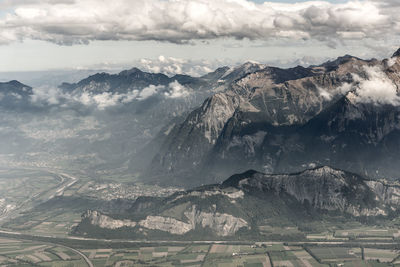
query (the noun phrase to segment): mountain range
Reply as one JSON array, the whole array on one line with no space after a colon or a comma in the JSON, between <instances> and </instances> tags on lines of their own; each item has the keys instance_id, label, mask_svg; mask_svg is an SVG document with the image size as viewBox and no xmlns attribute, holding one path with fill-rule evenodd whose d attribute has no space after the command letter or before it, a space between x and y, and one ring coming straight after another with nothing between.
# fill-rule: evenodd
<instances>
[{"instance_id":1,"label":"mountain range","mask_svg":"<svg viewBox=\"0 0 400 267\"><path fill-rule=\"evenodd\" d=\"M399 103L398 88L400 84L400 62L396 52L391 59L381 60L364 60L350 56L345 56L318 66L300 67L285 69L266 67L246 75L230 83L226 90L215 94L206 99L203 104L188 115L183 123L175 125L163 142L160 150L153 159L146 177L155 177L156 182L170 181L191 186L221 181L224 177L251 169L262 171L268 173L293 172L300 171L313 166L327 165L356 172L370 177L394 179L398 178L400 159L397 152L399 147Z\"/></svg>"},{"instance_id":2,"label":"mountain range","mask_svg":"<svg viewBox=\"0 0 400 267\"><path fill-rule=\"evenodd\" d=\"M368 223L373 222L392 223L399 217L400 199L399 173L400 123L400 49L391 58L382 60L365 60L347 55L319 65L284 69L251 62L234 67L222 67L201 77L178 75L170 77L160 73L148 73L135 68L115 74L100 73L92 75L76 83L64 83L57 87L30 87L15 80L0 84L0 167L37 167L76 173L98 180L110 178L133 182L183 187L187 189L165 197L140 197L134 201L125 199L110 202L93 200L74 231L76 235L111 238L133 238L216 239L272 237L268 227L279 224L297 229L300 239L311 225L315 229L330 221L335 225L346 222ZM40 205L48 209L54 206L67 210L68 206L79 207L83 200L68 199L60 195Z\"/></svg>"},{"instance_id":3,"label":"mountain range","mask_svg":"<svg viewBox=\"0 0 400 267\"><path fill-rule=\"evenodd\" d=\"M6 166L27 164L57 168L64 166L76 170L84 166L96 175L116 173L138 178L142 181L161 184L170 184L189 187L222 181L226 177L252 168L265 173L297 172L311 167L325 165L355 172L373 178L397 179L399 171L399 104L398 87L400 83L400 65L397 51L391 58L382 60L363 60L349 55L315 66L283 69L250 62L234 67L222 67L201 77L178 75L170 77L160 73L147 73L135 68L115 74L100 73L92 75L76 83L63 83L57 88L33 88L15 81L0 84L0 108L6 116L2 117L0 162Z\"/></svg>"},{"instance_id":4,"label":"mountain range","mask_svg":"<svg viewBox=\"0 0 400 267\"><path fill-rule=\"evenodd\" d=\"M204 99L218 91L223 91L229 82L244 74L260 69L260 65L253 63L247 63L235 68L222 67L202 77L193 77L186 75L177 75L170 77L160 73L147 73L135 68L123 71L117 74L99 73L90 76L76 83L63 83L58 87L31 87L16 81L0 83L0 110L4 115L0 120L2 126L0 130L0 164L4 166L62 168L78 171L85 169L85 175L100 177L115 174L134 177L145 169L158 149L155 145L158 141L148 143L157 136L160 141L175 123L181 123L187 114L201 103Z\"/></svg>"}]
</instances>

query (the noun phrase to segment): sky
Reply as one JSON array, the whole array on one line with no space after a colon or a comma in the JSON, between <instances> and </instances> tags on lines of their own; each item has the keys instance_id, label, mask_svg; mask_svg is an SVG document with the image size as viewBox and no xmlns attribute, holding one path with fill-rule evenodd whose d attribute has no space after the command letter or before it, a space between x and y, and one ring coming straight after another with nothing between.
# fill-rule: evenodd
<instances>
[{"instance_id":1,"label":"sky","mask_svg":"<svg viewBox=\"0 0 400 267\"><path fill-rule=\"evenodd\" d=\"M0 0L0 72L19 71L38 71L58 69L125 68L136 66L156 71L201 74L220 65L232 65L251 60L278 66L283 66L316 64L329 59L348 54L365 58L380 58L389 57L400 45L400 3L396 0L312 1L272 0L268 1L250 0L116 0L110 1L98 0Z\"/></svg>"}]
</instances>

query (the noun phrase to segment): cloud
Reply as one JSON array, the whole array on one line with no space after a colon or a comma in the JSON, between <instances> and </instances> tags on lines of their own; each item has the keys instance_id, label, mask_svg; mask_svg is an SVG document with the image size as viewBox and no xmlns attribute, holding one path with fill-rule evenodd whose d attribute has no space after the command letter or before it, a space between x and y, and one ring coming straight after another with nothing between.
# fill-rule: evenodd
<instances>
[{"instance_id":1,"label":"cloud","mask_svg":"<svg viewBox=\"0 0 400 267\"><path fill-rule=\"evenodd\" d=\"M178 58L170 57L166 57L161 55L156 59L142 59L136 64L144 71L156 73L163 73L169 76L172 76L178 74L184 74L197 77L208 73L212 71L216 68L220 66L221 62L217 61L212 62L205 60L193 60Z\"/></svg>"},{"instance_id":2,"label":"cloud","mask_svg":"<svg viewBox=\"0 0 400 267\"><path fill-rule=\"evenodd\" d=\"M33 103L46 103L51 105L55 105L59 104L61 99L65 97L63 93L60 89L53 87L42 86L42 87L33 88L32 91L31 99Z\"/></svg>"},{"instance_id":3,"label":"cloud","mask_svg":"<svg viewBox=\"0 0 400 267\"><path fill-rule=\"evenodd\" d=\"M397 86L393 82L380 67L376 66L374 67L364 67L367 77L364 79L357 75L353 75L355 80L357 83L355 93L356 97L355 99L357 102L366 103L383 104L400 105L400 97L397 91Z\"/></svg>"},{"instance_id":4,"label":"cloud","mask_svg":"<svg viewBox=\"0 0 400 267\"><path fill-rule=\"evenodd\" d=\"M188 89L184 86L179 83L178 81L173 81L175 82L170 83L168 87L168 91L167 91L164 93L165 97L170 98L180 98L187 97L190 93Z\"/></svg>"},{"instance_id":5,"label":"cloud","mask_svg":"<svg viewBox=\"0 0 400 267\"><path fill-rule=\"evenodd\" d=\"M159 96L172 99L189 97L190 92L187 88L176 81L174 81L167 86L159 85L151 85L140 90L136 89L128 91L125 93L117 93L109 92L95 93L86 91L70 92L64 92L60 89L55 87L42 87L34 88L31 97L31 102L36 105L40 106L44 106L48 105L52 106L69 107L79 104L90 107L94 107L100 110L104 110L108 108L130 103L134 101L142 101L153 96Z\"/></svg>"},{"instance_id":6,"label":"cloud","mask_svg":"<svg viewBox=\"0 0 400 267\"><path fill-rule=\"evenodd\" d=\"M133 65L145 72L156 73L162 73L170 77L178 74L187 75L194 77L199 77L208 73L209 73L222 66L229 66L241 64L243 62L230 59L186 59L160 55L156 58L143 58L123 63L114 63L106 62L90 65L76 67L75 69L81 72L85 71L86 73L93 74L93 70L97 70L96 72L118 73L124 70L132 68ZM282 64L292 64L289 66L295 66L299 64L297 61L293 62L286 61ZM273 63L279 64L283 62L274 62ZM318 63L323 62L320 59ZM87 75L81 78L84 79ZM59 82L59 83L64 82L64 80Z\"/></svg>"},{"instance_id":7,"label":"cloud","mask_svg":"<svg viewBox=\"0 0 400 267\"><path fill-rule=\"evenodd\" d=\"M385 72L384 68L380 65L375 66L365 66L361 67L360 72L351 74L352 78L352 82L346 82L333 90L328 90L324 88L318 88L319 94L322 98L328 101L332 100L336 96L340 95L341 96L346 95L347 98L354 103L371 103L377 105L383 105L387 104L396 106L400 105L400 96L396 85ZM390 63L386 64L390 67Z\"/></svg>"},{"instance_id":8,"label":"cloud","mask_svg":"<svg viewBox=\"0 0 400 267\"><path fill-rule=\"evenodd\" d=\"M320 88L319 86L318 90L321 97L327 101L328 101L332 100L333 96L329 91L323 88Z\"/></svg>"},{"instance_id":9,"label":"cloud","mask_svg":"<svg viewBox=\"0 0 400 267\"><path fill-rule=\"evenodd\" d=\"M363 38L379 40L386 36L393 36L400 32L399 6L391 3L395 1L351 1L346 3L336 4L323 1L313 1L289 4L268 2L258 4L244 0L126 0L104 1L100 0L14 1L7 0L3 5L14 10L0 19L0 43L8 43L27 39L42 40L64 45L86 44L94 40L150 40L183 43L199 40L207 40L220 38L251 39L289 38L294 39L316 39L334 45L339 40L356 40Z\"/></svg>"},{"instance_id":10,"label":"cloud","mask_svg":"<svg viewBox=\"0 0 400 267\"><path fill-rule=\"evenodd\" d=\"M387 104L396 106L400 105L400 97L395 83L390 79L381 66L363 66L360 74L352 73L353 82L349 83L344 83L333 91L329 91L318 87L320 96L329 101L335 96L340 95L346 95L348 99L355 103L371 103L377 105L382 105Z\"/></svg>"},{"instance_id":11,"label":"cloud","mask_svg":"<svg viewBox=\"0 0 400 267\"><path fill-rule=\"evenodd\" d=\"M138 95L137 99L139 100L143 100L148 98L158 93L158 91L165 88L164 86L160 85L156 86L154 85L150 85L142 90Z\"/></svg>"}]
</instances>

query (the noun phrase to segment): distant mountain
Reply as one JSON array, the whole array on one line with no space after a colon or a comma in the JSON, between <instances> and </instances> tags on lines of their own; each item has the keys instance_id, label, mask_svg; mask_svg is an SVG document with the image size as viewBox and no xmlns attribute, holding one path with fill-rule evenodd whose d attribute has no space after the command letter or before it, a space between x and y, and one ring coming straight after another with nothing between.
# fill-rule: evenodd
<instances>
[{"instance_id":1,"label":"distant mountain","mask_svg":"<svg viewBox=\"0 0 400 267\"><path fill-rule=\"evenodd\" d=\"M8 82L4 82L0 83L0 92L3 94L16 94L27 95L32 93L32 88L21 83L15 80Z\"/></svg>"},{"instance_id":2,"label":"distant mountain","mask_svg":"<svg viewBox=\"0 0 400 267\"><path fill-rule=\"evenodd\" d=\"M265 172L299 171L311 166L326 164L379 178L383 177L393 179L399 178L400 159L395 151L400 150L400 141L398 131L400 129L398 95L390 90L398 90L400 83L400 65L397 57L382 61L374 60L364 60L347 55L336 60L307 68L299 67L288 69L267 67L248 74L230 83L226 90L215 94L207 99L201 107L191 112L181 124L175 125L163 142L160 151L154 158L145 177L159 183L175 183L190 186L222 181L223 177L250 169L254 169Z\"/></svg>"},{"instance_id":3,"label":"distant mountain","mask_svg":"<svg viewBox=\"0 0 400 267\"><path fill-rule=\"evenodd\" d=\"M18 109L22 108L28 104L29 102L27 98L32 94L32 88L17 81L15 80L12 81L0 83L0 105L9 109Z\"/></svg>"},{"instance_id":4,"label":"distant mountain","mask_svg":"<svg viewBox=\"0 0 400 267\"><path fill-rule=\"evenodd\" d=\"M232 176L221 184L204 186L195 189L177 193L165 198L140 198L129 208L120 213L114 212L104 213L93 210L85 213L82 221L75 230L76 234L95 237L140 238L155 239L161 237L179 239L201 240L233 238L238 239L249 237L257 239L265 238L272 234L263 232L265 228L285 225L302 229L308 229L307 225L317 225L325 222L342 220L347 221L369 221L375 218L388 221L394 216L398 216L400 209L400 186L387 184L386 182L369 180L355 174L327 167L321 167L292 174L270 175L254 171L250 171ZM297 240L302 238L300 233Z\"/></svg>"},{"instance_id":5,"label":"distant mountain","mask_svg":"<svg viewBox=\"0 0 400 267\"><path fill-rule=\"evenodd\" d=\"M116 93L121 92L125 92L130 89L139 88L144 88L150 85L165 85L174 81L164 74L156 73L149 73L143 72L137 68L132 68L132 69L123 71L118 74L98 73L90 76L82 80L75 84L63 83L60 87L66 90L74 90L89 91L95 93L100 93L104 92L109 91Z\"/></svg>"}]
</instances>

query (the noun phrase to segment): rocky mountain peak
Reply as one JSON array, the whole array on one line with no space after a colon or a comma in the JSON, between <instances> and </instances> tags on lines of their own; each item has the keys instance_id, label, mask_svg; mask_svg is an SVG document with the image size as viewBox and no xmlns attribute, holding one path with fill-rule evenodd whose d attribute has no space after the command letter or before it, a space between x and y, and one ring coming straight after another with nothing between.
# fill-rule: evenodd
<instances>
[{"instance_id":1,"label":"rocky mountain peak","mask_svg":"<svg viewBox=\"0 0 400 267\"><path fill-rule=\"evenodd\" d=\"M323 166L304 171L303 174L311 174L314 176L324 176L328 175L333 177L344 174L344 172L340 170L332 168L333 167L327 166Z\"/></svg>"},{"instance_id":2,"label":"rocky mountain peak","mask_svg":"<svg viewBox=\"0 0 400 267\"><path fill-rule=\"evenodd\" d=\"M237 186L240 181L244 179L250 178L257 174L263 174L253 170L249 170L247 171L239 174L235 174L230 177L222 183L222 186L228 187L231 186Z\"/></svg>"},{"instance_id":3,"label":"rocky mountain peak","mask_svg":"<svg viewBox=\"0 0 400 267\"><path fill-rule=\"evenodd\" d=\"M326 71L331 71L335 70L341 65L351 61L352 60L360 60L359 58L346 54L346 55L336 58L338 59L328 61L320 65L320 66L325 67Z\"/></svg>"},{"instance_id":4,"label":"rocky mountain peak","mask_svg":"<svg viewBox=\"0 0 400 267\"><path fill-rule=\"evenodd\" d=\"M27 86L16 80L11 80L13 81L5 82L0 82L0 91L11 91L15 93L30 93L32 89L31 87Z\"/></svg>"},{"instance_id":5,"label":"rocky mountain peak","mask_svg":"<svg viewBox=\"0 0 400 267\"><path fill-rule=\"evenodd\" d=\"M132 68L128 70L125 70L119 73L120 76L128 76L133 74L137 74L144 73L141 70L135 67Z\"/></svg>"},{"instance_id":6,"label":"rocky mountain peak","mask_svg":"<svg viewBox=\"0 0 400 267\"><path fill-rule=\"evenodd\" d=\"M394 57L399 57L400 55L400 48L391 56Z\"/></svg>"},{"instance_id":7,"label":"rocky mountain peak","mask_svg":"<svg viewBox=\"0 0 400 267\"><path fill-rule=\"evenodd\" d=\"M5 86L21 87L27 87L27 86L23 84L16 80L11 80L13 81L5 82L0 82L0 86L4 87Z\"/></svg>"},{"instance_id":8,"label":"rocky mountain peak","mask_svg":"<svg viewBox=\"0 0 400 267\"><path fill-rule=\"evenodd\" d=\"M8 84L15 86L25 86L25 85L16 80L11 80L13 81L9 81Z\"/></svg>"}]
</instances>

